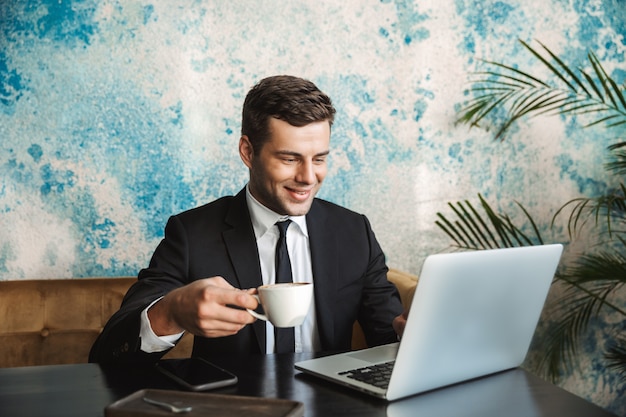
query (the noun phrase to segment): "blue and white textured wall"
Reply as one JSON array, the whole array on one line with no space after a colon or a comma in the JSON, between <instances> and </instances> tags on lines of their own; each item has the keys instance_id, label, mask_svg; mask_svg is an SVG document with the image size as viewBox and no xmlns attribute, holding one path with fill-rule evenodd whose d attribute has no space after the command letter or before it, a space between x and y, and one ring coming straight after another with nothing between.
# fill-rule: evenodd
<instances>
[{"instance_id":1,"label":"blue and white textured wall","mask_svg":"<svg viewBox=\"0 0 626 417\"><path fill-rule=\"evenodd\" d=\"M237 154L241 105L248 88L265 76L284 73L310 78L333 98L338 110L329 175L321 196L369 216L392 266L418 274L425 255L446 249L450 241L434 225L436 211L446 211L446 203L483 195L495 206L509 211L517 199L545 224L542 232L550 234L547 224L557 208L572 197L599 195L607 186L603 169L606 141L602 131L584 130L555 118L520 123L503 144L494 142L490 133L455 126L455 110L463 103L468 73L480 68L479 58L514 62L525 68L534 61L517 40L539 40L574 64L585 65L585 54L592 49L617 81L626 79L626 3L622 0L436 0L254 1L178 0L13 0L0 6L0 279L134 275L145 265L162 235L167 216L241 190L248 176ZM591 358L589 367L566 377L565 387L625 416L624 389Z\"/></svg>"}]
</instances>

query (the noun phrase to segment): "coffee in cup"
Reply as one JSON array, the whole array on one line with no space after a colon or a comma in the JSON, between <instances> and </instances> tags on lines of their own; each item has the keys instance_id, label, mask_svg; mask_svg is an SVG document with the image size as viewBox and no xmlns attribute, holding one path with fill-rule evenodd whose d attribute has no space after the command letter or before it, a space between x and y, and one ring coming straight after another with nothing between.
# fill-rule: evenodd
<instances>
[{"instance_id":1,"label":"coffee in cup","mask_svg":"<svg viewBox=\"0 0 626 417\"><path fill-rule=\"evenodd\" d=\"M309 310L313 294L313 285L308 282L297 282L293 283L283 283L259 286L258 290L258 296L256 296L263 308L265 315L248 309L247 311L252 315L258 319L271 322L276 327L283 328L301 325L304 321Z\"/></svg>"}]
</instances>

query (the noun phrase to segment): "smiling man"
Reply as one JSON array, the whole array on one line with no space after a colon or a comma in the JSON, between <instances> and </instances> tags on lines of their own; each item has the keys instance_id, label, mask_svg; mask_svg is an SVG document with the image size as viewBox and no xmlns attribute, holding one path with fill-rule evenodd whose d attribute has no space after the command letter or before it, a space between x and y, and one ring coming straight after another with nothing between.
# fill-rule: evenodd
<instances>
[{"instance_id":1,"label":"smiling man","mask_svg":"<svg viewBox=\"0 0 626 417\"><path fill-rule=\"evenodd\" d=\"M327 173L331 131L335 110L329 98L308 80L290 76L274 76L262 80L250 90L244 102L242 116L242 134L239 141L240 157L249 171L249 183L237 195L224 197L203 206L172 216L166 225L164 238L154 252L149 267L140 271L137 283L130 288L119 311L111 318L92 348L89 360L95 362L156 361L175 345L185 331L195 334L193 356L209 357L219 353L281 353L271 324L256 320L245 310L259 307L254 295L258 286L276 282L275 253L280 234L278 224L286 221L286 242L293 282L312 282L314 287L313 303L305 322L294 329L287 352L350 350L353 324L358 319L370 346L393 342L405 323L397 290L386 278L385 258L366 217L316 197Z\"/></svg>"},{"instance_id":2,"label":"smiling man","mask_svg":"<svg viewBox=\"0 0 626 417\"><path fill-rule=\"evenodd\" d=\"M292 216L306 215L327 173L327 157L329 153L330 125L328 121L313 122L301 127L293 126L282 120L271 118L268 125L272 141L267 141L256 155L249 136L243 135L240 141L240 154L243 161L250 171L249 189L253 197L266 207L277 213Z\"/></svg>"}]
</instances>

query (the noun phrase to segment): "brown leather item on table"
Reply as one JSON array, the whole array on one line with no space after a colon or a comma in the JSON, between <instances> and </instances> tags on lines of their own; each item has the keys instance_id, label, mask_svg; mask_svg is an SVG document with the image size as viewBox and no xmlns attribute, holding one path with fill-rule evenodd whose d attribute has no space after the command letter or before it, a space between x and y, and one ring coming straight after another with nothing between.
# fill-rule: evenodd
<instances>
[{"instance_id":1,"label":"brown leather item on table","mask_svg":"<svg viewBox=\"0 0 626 417\"><path fill-rule=\"evenodd\" d=\"M200 416L231 417L260 415L282 417L302 417L304 413L304 405L300 402L285 399L252 397L244 396L186 392L154 389L144 389L136 392L110 405L105 408L105 417L130 417L169 414L141 400L145 397L172 404L176 404L180 407L186 406L192 409L188 412L180 414L189 417Z\"/></svg>"}]
</instances>

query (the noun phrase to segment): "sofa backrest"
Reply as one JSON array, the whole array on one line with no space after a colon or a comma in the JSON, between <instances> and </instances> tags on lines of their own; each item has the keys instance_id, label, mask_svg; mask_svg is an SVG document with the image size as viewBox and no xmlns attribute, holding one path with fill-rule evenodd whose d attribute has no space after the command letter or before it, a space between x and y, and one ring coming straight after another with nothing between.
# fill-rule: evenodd
<instances>
[{"instance_id":1,"label":"sofa backrest","mask_svg":"<svg viewBox=\"0 0 626 417\"><path fill-rule=\"evenodd\" d=\"M90 348L108 320L118 309L127 290L136 281L136 277L121 277L117 278L91 278L32 280L0 281L0 367L6 367L82 363L87 362ZM393 269L388 273L388 279L397 285L405 308L410 304L418 277ZM165 357L171 358L190 357L193 344L193 336L187 333L180 342ZM364 337L357 322L353 332L353 350L365 347Z\"/></svg>"},{"instance_id":2,"label":"sofa backrest","mask_svg":"<svg viewBox=\"0 0 626 417\"><path fill-rule=\"evenodd\" d=\"M137 280L133 276L119 278L87 278L67 279L0 281L0 367L79 363L87 362L89 351L93 343L112 314L117 311L128 288ZM191 350L190 345L188 341L183 345L179 346L171 356L189 356ZM182 352L186 348L188 352Z\"/></svg>"}]
</instances>

